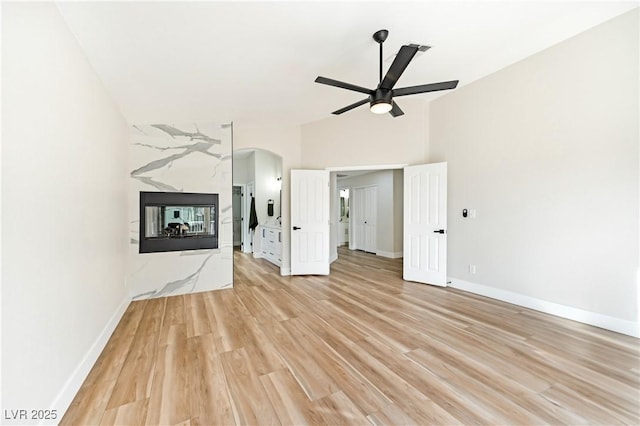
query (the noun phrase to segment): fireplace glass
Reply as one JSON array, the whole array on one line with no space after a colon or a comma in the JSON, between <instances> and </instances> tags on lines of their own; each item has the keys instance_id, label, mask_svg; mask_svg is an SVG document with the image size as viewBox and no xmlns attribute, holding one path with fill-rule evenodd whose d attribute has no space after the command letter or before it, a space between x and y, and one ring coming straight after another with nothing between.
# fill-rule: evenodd
<instances>
[{"instance_id":1,"label":"fireplace glass","mask_svg":"<svg viewBox=\"0 0 640 426\"><path fill-rule=\"evenodd\" d=\"M218 248L218 194L178 193L156 192L140 192L140 253Z\"/></svg>"}]
</instances>

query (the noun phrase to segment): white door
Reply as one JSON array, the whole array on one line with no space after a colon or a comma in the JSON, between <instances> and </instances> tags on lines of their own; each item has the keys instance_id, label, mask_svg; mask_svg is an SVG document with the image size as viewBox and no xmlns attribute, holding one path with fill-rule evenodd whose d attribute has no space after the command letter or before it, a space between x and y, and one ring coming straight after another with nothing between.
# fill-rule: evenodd
<instances>
[{"instance_id":1,"label":"white door","mask_svg":"<svg viewBox=\"0 0 640 426\"><path fill-rule=\"evenodd\" d=\"M328 275L330 270L329 265L329 238L330 234L329 219L330 210L329 203L329 171L323 170L291 170L291 275Z\"/></svg>"},{"instance_id":2,"label":"white door","mask_svg":"<svg viewBox=\"0 0 640 426\"><path fill-rule=\"evenodd\" d=\"M377 187L373 186L374 187L368 187L364 189L364 204L365 208L364 229L364 250L368 252L375 253L377 252Z\"/></svg>"},{"instance_id":3,"label":"white door","mask_svg":"<svg viewBox=\"0 0 640 426\"><path fill-rule=\"evenodd\" d=\"M425 165L409 166L404 168L404 229L403 278L406 280L442 286L446 286L447 278L446 268L447 258L447 163L437 163Z\"/></svg>"},{"instance_id":4,"label":"white door","mask_svg":"<svg viewBox=\"0 0 640 426\"><path fill-rule=\"evenodd\" d=\"M371 186L369 187L354 188L353 205L354 244L350 248L376 253L377 249L377 186Z\"/></svg>"},{"instance_id":5,"label":"white door","mask_svg":"<svg viewBox=\"0 0 640 426\"><path fill-rule=\"evenodd\" d=\"M364 200L365 196L363 188L355 188L353 192L353 208L352 212L353 216L353 243L350 248L358 250L365 250L365 210L364 206L365 204Z\"/></svg>"}]
</instances>

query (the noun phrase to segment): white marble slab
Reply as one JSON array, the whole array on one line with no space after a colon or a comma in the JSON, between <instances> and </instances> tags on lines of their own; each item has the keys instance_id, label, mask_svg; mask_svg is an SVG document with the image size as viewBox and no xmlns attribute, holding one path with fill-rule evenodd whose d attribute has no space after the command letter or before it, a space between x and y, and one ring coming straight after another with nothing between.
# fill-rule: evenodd
<instances>
[{"instance_id":1,"label":"white marble slab","mask_svg":"<svg viewBox=\"0 0 640 426\"><path fill-rule=\"evenodd\" d=\"M136 125L131 127L130 151L129 217L130 221L130 260L127 281L132 297L136 300L233 287L232 204L232 126L213 123L181 124ZM219 193L219 249L139 254L139 191L186 192Z\"/></svg>"}]
</instances>

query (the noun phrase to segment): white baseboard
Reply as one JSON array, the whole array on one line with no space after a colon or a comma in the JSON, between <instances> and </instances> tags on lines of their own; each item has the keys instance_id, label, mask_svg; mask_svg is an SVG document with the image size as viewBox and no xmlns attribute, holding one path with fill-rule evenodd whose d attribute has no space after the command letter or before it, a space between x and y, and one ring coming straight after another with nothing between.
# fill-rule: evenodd
<instances>
[{"instance_id":1,"label":"white baseboard","mask_svg":"<svg viewBox=\"0 0 640 426\"><path fill-rule=\"evenodd\" d=\"M564 305L559 304L508 291L449 277L450 286L455 288L502 301L572 320L620 333L634 337L640 337L640 323L613 317Z\"/></svg>"},{"instance_id":2,"label":"white baseboard","mask_svg":"<svg viewBox=\"0 0 640 426\"><path fill-rule=\"evenodd\" d=\"M377 251L376 251L376 255L384 257L396 259L397 258L401 258L403 257L403 253L402 251L398 252Z\"/></svg>"},{"instance_id":3,"label":"white baseboard","mask_svg":"<svg viewBox=\"0 0 640 426\"><path fill-rule=\"evenodd\" d=\"M95 341L71 375L67 380L59 393L52 403L51 408L57 410L58 416L60 420L69 407L84 381L99 357L116 327L122 318L131 301L128 297L123 300L105 326ZM41 422L40 424L46 424Z\"/></svg>"},{"instance_id":4,"label":"white baseboard","mask_svg":"<svg viewBox=\"0 0 640 426\"><path fill-rule=\"evenodd\" d=\"M280 271L280 275L283 276L289 276L291 275L291 271L290 268L281 267Z\"/></svg>"}]
</instances>

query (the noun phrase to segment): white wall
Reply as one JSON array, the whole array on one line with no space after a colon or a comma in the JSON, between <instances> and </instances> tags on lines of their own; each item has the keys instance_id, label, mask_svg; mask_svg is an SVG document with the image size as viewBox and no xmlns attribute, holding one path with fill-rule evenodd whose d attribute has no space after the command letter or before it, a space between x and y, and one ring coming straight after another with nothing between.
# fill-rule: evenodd
<instances>
[{"instance_id":1,"label":"white wall","mask_svg":"<svg viewBox=\"0 0 640 426\"><path fill-rule=\"evenodd\" d=\"M281 274L290 275L290 169L301 168L301 128L296 126L243 127L239 122L234 127L233 141L235 150L247 148L258 148L267 150L282 157L282 239L282 259Z\"/></svg>"},{"instance_id":2,"label":"white wall","mask_svg":"<svg viewBox=\"0 0 640 426\"><path fill-rule=\"evenodd\" d=\"M430 105L430 158L432 162L447 161L449 165L449 246L448 271L454 285L476 284L491 294L511 294L568 307L587 320L625 332L637 332L638 310L637 306L639 158L639 80L638 9L628 13L438 99ZM462 208L477 209L477 219L462 219ZM468 273L468 264L477 265L477 275Z\"/></svg>"},{"instance_id":3,"label":"white wall","mask_svg":"<svg viewBox=\"0 0 640 426\"><path fill-rule=\"evenodd\" d=\"M86 60L53 3L2 3L2 267L2 411L24 409L56 409L59 420L68 406L128 303L124 282L127 247L127 126L118 109ZM11 420L4 419L2 424L12 424Z\"/></svg>"},{"instance_id":4,"label":"white wall","mask_svg":"<svg viewBox=\"0 0 640 426\"><path fill-rule=\"evenodd\" d=\"M255 158L255 191L256 211L260 224L276 224L277 217L280 216L280 182L276 179L282 175L282 161L280 157L270 152L260 149L254 152ZM268 211L268 200L274 200L274 215L270 217L267 213Z\"/></svg>"},{"instance_id":5,"label":"white wall","mask_svg":"<svg viewBox=\"0 0 640 426\"><path fill-rule=\"evenodd\" d=\"M236 185L246 184L254 182L254 171L255 167L254 164L253 153L249 154L251 155L245 157L239 158L234 155L233 160L233 184Z\"/></svg>"}]
</instances>

